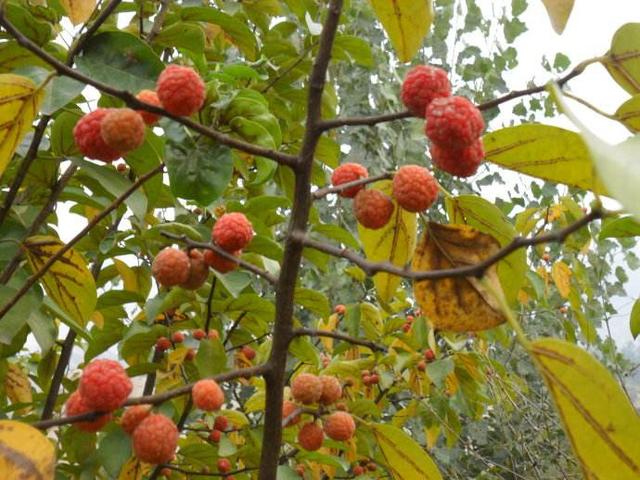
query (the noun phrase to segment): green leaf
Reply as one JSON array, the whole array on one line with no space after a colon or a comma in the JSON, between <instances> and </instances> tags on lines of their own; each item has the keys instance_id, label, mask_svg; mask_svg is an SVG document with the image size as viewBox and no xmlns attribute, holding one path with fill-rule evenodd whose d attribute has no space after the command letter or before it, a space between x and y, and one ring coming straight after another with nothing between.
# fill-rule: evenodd
<instances>
[{"instance_id":1,"label":"green leaf","mask_svg":"<svg viewBox=\"0 0 640 480\"><path fill-rule=\"evenodd\" d=\"M552 26L556 33L561 34L565 28L574 5L574 0L542 0L543 3L546 9L551 22Z\"/></svg>"},{"instance_id":2,"label":"green leaf","mask_svg":"<svg viewBox=\"0 0 640 480\"><path fill-rule=\"evenodd\" d=\"M207 141L194 142L188 141L179 145L172 143L167 146L167 155L165 160L169 175L172 192L178 197L196 201L199 205L207 206L221 196L231 179L233 171L233 163L231 151L228 147Z\"/></svg>"},{"instance_id":3,"label":"green leaf","mask_svg":"<svg viewBox=\"0 0 640 480\"><path fill-rule=\"evenodd\" d=\"M632 216L623 217L614 219L605 219L599 235L599 239L612 238L624 238L640 236L640 224Z\"/></svg>"},{"instance_id":4,"label":"green leaf","mask_svg":"<svg viewBox=\"0 0 640 480\"><path fill-rule=\"evenodd\" d=\"M624 124L631 132L640 133L640 93L627 100L616 110L615 115L618 121Z\"/></svg>"},{"instance_id":5,"label":"green leaf","mask_svg":"<svg viewBox=\"0 0 640 480\"><path fill-rule=\"evenodd\" d=\"M605 194L603 185L595 175L589 152L579 134L558 127L536 124L526 124L513 127L508 127L485 135L483 139L485 150L486 160L518 172L551 181L593 191L601 194Z\"/></svg>"},{"instance_id":6,"label":"green leaf","mask_svg":"<svg viewBox=\"0 0 640 480\"><path fill-rule=\"evenodd\" d=\"M322 317L328 317L331 313L331 308L327 297L319 291L305 288L296 288L294 298L294 302L302 306L308 310Z\"/></svg>"},{"instance_id":7,"label":"green leaf","mask_svg":"<svg viewBox=\"0 0 640 480\"><path fill-rule=\"evenodd\" d=\"M132 453L131 440L130 436L125 433L120 427L109 432L103 437L97 450L97 456L99 461L105 469L113 478L117 478L123 465L127 462Z\"/></svg>"},{"instance_id":8,"label":"green leaf","mask_svg":"<svg viewBox=\"0 0 640 480\"><path fill-rule=\"evenodd\" d=\"M414 57L423 43L424 38L430 29L433 18L433 8L431 0L420 1L410 0L396 0L392 2L385 0L371 0L374 11L382 24L401 62L408 62Z\"/></svg>"},{"instance_id":9,"label":"green leaf","mask_svg":"<svg viewBox=\"0 0 640 480\"><path fill-rule=\"evenodd\" d=\"M395 480L441 480L442 477L436 465L429 455L424 451L420 445L402 430L391 425L377 424L372 425L373 432L386 463L386 467L390 470Z\"/></svg>"},{"instance_id":10,"label":"green leaf","mask_svg":"<svg viewBox=\"0 0 640 480\"><path fill-rule=\"evenodd\" d=\"M376 230L367 229L358 223L358 231L367 259L373 262L388 261L397 266L404 267L412 257L416 246L417 224L416 214L401 209L393 199L394 205L394 211L388 223L383 228ZM373 278L377 293L383 302L387 302L393 298L401 281L401 277L382 272L376 274ZM390 180L374 183L369 188L376 188L390 196L392 185Z\"/></svg>"},{"instance_id":11,"label":"green leaf","mask_svg":"<svg viewBox=\"0 0 640 480\"><path fill-rule=\"evenodd\" d=\"M51 132L50 141L53 153L62 156L71 156L79 154L79 150L76 147L72 132L75 125L81 117L82 111L73 109L75 110L61 112L55 119L51 128Z\"/></svg>"},{"instance_id":12,"label":"green leaf","mask_svg":"<svg viewBox=\"0 0 640 480\"><path fill-rule=\"evenodd\" d=\"M614 34L608 55L617 59L606 60L604 64L609 73L618 84L629 93L633 95L640 93L640 23L627 23L619 28Z\"/></svg>"},{"instance_id":13,"label":"green leaf","mask_svg":"<svg viewBox=\"0 0 640 480\"><path fill-rule=\"evenodd\" d=\"M76 59L77 69L91 78L121 89L136 93L143 89L154 89L156 78L164 68L164 64L149 46L134 35L119 31L117 32L106 32L93 36L84 46L82 55Z\"/></svg>"},{"instance_id":14,"label":"green leaf","mask_svg":"<svg viewBox=\"0 0 640 480\"><path fill-rule=\"evenodd\" d=\"M40 109L42 114L51 115L66 105L80 94L85 87L83 83L68 77L57 76L46 85L45 92L45 97Z\"/></svg>"},{"instance_id":15,"label":"green leaf","mask_svg":"<svg viewBox=\"0 0 640 480\"><path fill-rule=\"evenodd\" d=\"M155 38L153 42L161 46L183 48L198 54L204 52L205 42L205 37L204 33L199 25L195 23L182 22L178 22L164 28Z\"/></svg>"},{"instance_id":16,"label":"green leaf","mask_svg":"<svg viewBox=\"0 0 640 480\"><path fill-rule=\"evenodd\" d=\"M531 351L554 399L556 405L572 446L586 478L612 478L612 471L617 480L632 480L640 477L640 418L617 382L603 365L581 348L562 340L548 338L534 341L531 346Z\"/></svg>"},{"instance_id":17,"label":"green leaf","mask_svg":"<svg viewBox=\"0 0 640 480\"><path fill-rule=\"evenodd\" d=\"M357 37L349 35L338 35L335 40L332 54L335 59L340 60L351 60L363 67L372 68L375 64L373 56L369 42Z\"/></svg>"},{"instance_id":18,"label":"green leaf","mask_svg":"<svg viewBox=\"0 0 640 480\"><path fill-rule=\"evenodd\" d=\"M207 339L200 342L195 360L195 364L201 378L212 376L225 370L226 366L226 354L221 342L219 339Z\"/></svg>"},{"instance_id":19,"label":"green leaf","mask_svg":"<svg viewBox=\"0 0 640 480\"><path fill-rule=\"evenodd\" d=\"M631 312L630 321L630 330L633 337L635 340L640 334L640 300L636 300L634 304Z\"/></svg>"},{"instance_id":20,"label":"green leaf","mask_svg":"<svg viewBox=\"0 0 640 480\"><path fill-rule=\"evenodd\" d=\"M30 291L20 299L12 309L7 312L2 321L3 326L0 330L0 343L7 345L11 344L12 341L28 321L32 318L33 314L38 312L42 301L33 291ZM17 289L9 286L2 285L0 288L0 305L4 305L15 296Z\"/></svg>"}]
</instances>

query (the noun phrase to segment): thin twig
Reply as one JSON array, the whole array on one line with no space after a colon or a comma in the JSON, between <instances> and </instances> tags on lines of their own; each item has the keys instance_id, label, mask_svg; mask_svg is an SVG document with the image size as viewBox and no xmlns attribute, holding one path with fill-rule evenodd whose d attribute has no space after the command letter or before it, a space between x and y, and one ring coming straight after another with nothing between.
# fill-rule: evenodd
<instances>
[{"instance_id":1,"label":"thin twig","mask_svg":"<svg viewBox=\"0 0 640 480\"><path fill-rule=\"evenodd\" d=\"M386 172L378 175L357 180L338 185L338 186L325 187L317 190L311 195L315 201L333 193L338 193L350 188L370 184L378 181L392 178L393 174L389 172Z\"/></svg>"},{"instance_id":2,"label":"thin twig","mask_svg":"<svg viewBox=\"0 0 640 480\"><path fill-rule=\"evenodd\" d=\"M293 335L296 337L300 336L323 337L327 337L345 341L345 342L366 347L374 351L386 352L387 348L384 346L368 340L351 337L351 336L335 331L316 330L307 328L298 328L293 331Z\"/></svg>"},{"instance_id":3,"label":"thin twig","mask_svg":"<svg viewBox=\"0 0 640 480\"><path fill-rule=\"evenodd\" d=\"M213 313L212 310L212 303L215 290L217 282L217 277L214 276L211 285L207 299L207 316L205 321L204 330L207 335L209 333L210 325L212 318Z\"/></svg>"},{"instance_id":4,"label":"thin twig","mask_svg":"<svg viewBox=\"0 0 640 480\"><path fill-rule=\"evenodd\" d=\"M150 44L158 34L162 28L166 15L168 11L168 7L170 6L171 0L161 0L159 10L154 19L152 27L146 39Z\"/></svg>"}]
</instances>

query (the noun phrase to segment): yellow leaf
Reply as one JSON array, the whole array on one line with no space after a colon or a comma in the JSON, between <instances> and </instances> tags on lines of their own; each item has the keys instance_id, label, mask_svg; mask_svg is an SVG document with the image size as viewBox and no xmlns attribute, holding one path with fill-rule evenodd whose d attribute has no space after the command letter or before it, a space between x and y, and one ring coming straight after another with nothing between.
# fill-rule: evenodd
<instances>
[{"instance_id":1,"label":"yellow leaf","mask_svg":"<svg viewBox=\"0 0 640 480\"><path fill-rule=\"evenodd\" d=\"M585 478L596 479L637 480L640 476L640 418L619 385L604 366L589 354L577 346L562 340L549 338L533 341L531 350L550 390L575 453L582 467Z\"/></svg>"},{"instance_id":2,"label":"yellow leaf","mask_svg":"<svg viewBox=\"0 0 640 480\"><path fill-rule=\"evenodd\" d=\"M526 291L522 289L520 289L517 294L517 298L520 304L525 305L529 304L530 298Z\"/></svg>"},{"instance_id":3,"label":"yellow leaf","mask_svg":"<svg viewBox=\"0 0 640 480\"><path fill-rule=\"evenodd\" d=\"M5 389L8 396L12 403L32 403L33 400L31 387L29 379L27 375L18 364L9 363L5 378Z\"/></svg>"},{"instance_id":4,"label":"yellow leaf","mask_svg":"<svg viewBox=\"0 0 640 480\"><path fill-rule=\"evenodd\" d=\"M41 280L48 295L63 309L72 317L82 325L85 325L90 318L96 306L97 296L95 281L83 257L72 249L70 249L50 267ZM33 272L39 271L46 262L64 246L63 242L53 236L34 236L25 240L23 245L27 255L28 262Z\"/></svg>"},{"instance_id":5,"label":"yellow leaf","mask_svg":"<svg viewBox=\"0 0 640 480\"><path fill-rule=\"evenodd\" d=\"M546 9L553 28L556 33L561 34L565 28L574 4L574 0L542 0L543 3Z\"/></svg>"},{"instance_id":6,"label":"yellow leaf","mask_svg":"<svg viewBox=\"0 0 640 480\"><path fill-rule=\"evenodd\" d=\"M431 0L416 1L412 0L370 0L376 15L382 24L401 62L407 62L411 60L421 47L433 21L433 8Z\"/></svg>"},{"instance_id":7,"label":"yellow leaf","mask_svg":"<svg viewBox=\"0 0 640 480\"><path fill-rule=\"evenodd\" d=\"M118 477L118 480L141 480L147 476L147 474L151 472L151 466L147 464L142 463L135 457L131 457L123 466Z\"/></svg>"},{"instance_id":8,"label":"yellow leaf","mask_svg":"<svg viewBox=\"0 0 640 480\"><path fill-rule=\"evenodd\" d=\"M326 320L321 318L318 322L318 330L324 331L331 332L335 331L338 323L338 314L331 314ZM333 349L333 339L329 337L321 337L320 339L322 344L324 348L328 353L332 353Z\"/></svg>"},{"instance_id":9,"label":"yellow leaf","mask_svg":"<svg viewBox=\"0 0 640 480\"><path fill-rule=\"evenodd\" d=\"M435 446L440 435L441 427L437 424L436 424L426 429L425 435L427 442L427 449L431 449Z\"/></svg>"},{"instance_id":10,"label":"yellow leaf","mask_svg":"<svg viewBox=\"0 0 640 480\"><path fill-rule=\"evenodd\" d=\"M73 25L77 25L86 22L91 16L96 6L96 0L59 0L62 6L69 17Z\"/></svg>"},{"instance_id":11,"label":"yellow leaf","mask_svg":"<svg viewBox=\"0 0 640 480\"><path fill-rule=\"evenodd\" d=\"M367 258L372 262L387 261L402 268L410 259L415 249L417 229L416 215L400 208L394 201L394 212L388 224L377 230L368 229L358 224L359 237L361 241ZM382 272L374 275L373 279L378 295L383 302L387 302L393 298L402 279L397 276ZM370 188L375 188L391 196L392 185L391 181L384 181L373 184Z\"/></svg>"},{"instance_id":12,"label":"yellow leaf","mask_svg":"<svg viewBox=\"0 0 640 480\"><path fill-rule=\"evenodd\" d=\"M40 431L26 424L11 420L0 420L0 470L3 479L38 480L53 480L54 476L55 460L54 446Z\"/></svg>"},{"instance_id":13,"label":"yellow leaf","mask_svg":"<svg viewBox=\"0 0 640 480\"><path fill-rule=\"evenodd\" d=\"M430 320L436 329L461 332L485 330L496 326L506 321L493 296L482 287L478 279L471 277L458 277L435 280L414 281L414 295L423 312ZM412 267L413 271L425 271L445 269L476 264L487 258L499 250L499 243L492 237L466 225L442 225L430 222L426 233L414 256ZM485 273L484 277L497 292L501 289L494 264Z\"/></svg>"},{"instance_id":14,"label":"yellow leaf","mask_svg":"<svg viewBox=\"0 0 640 480\"><path fill-rule=\"evenodd\" d=\"M453 396L458 390L459 386L459 382L457 377L454 372L450 372L445 379L445 391L448 396Z\"/></svg>"},{"instance_id":15,"label":"yellow leaf","mask_svg":"<svg viewBox=\"0 0 640 480\"><path fill-rule=\"evenodd\" d=\"M118 273L121 277L123 281L123 285L124 289L133 292L139 292L138 286L139 288L137 276L133 270L124 262L118 259L114 259L114 264Z\"/></svg>"},{"instance_id":16,"label":"yellow leaf","mask_svg":"<svg viewBox=\"0 0 640 480\"><path fill-rule=\"evenodd\" d=\"M563 298L568 298L570 293L571 285L571 278L572 272L568 265L561 261L556 261L553 266L551 273L552 278L557 287L560 294Z\"/></svg>"},{"instance_id":17,"label":"yellow leaf","mask_svg":"<svg viewBox=\"0 0 640 480\"><path fill-rule=\"evenodd\" d=\"M423 448L404 432L398 428L391 425L376 424L372 426L377 442L386 461L386 466L392 474L395 480L440 480L442 477L436 465L429 455L422 449Z\"/></svg>"},{"instance_id":18,"label":"yellow leaf","mask_svg":"<svg viewBox=\"0 0 640 480\"><path fill-rule=\"evenodd\" d=\"M0 175L3 174L17 147L26 133L31 129L33 120L38 112L43 96L43 90L37 88L35 84L28 78L12 74L0 74Z\"/></svg>"}]
</instances>

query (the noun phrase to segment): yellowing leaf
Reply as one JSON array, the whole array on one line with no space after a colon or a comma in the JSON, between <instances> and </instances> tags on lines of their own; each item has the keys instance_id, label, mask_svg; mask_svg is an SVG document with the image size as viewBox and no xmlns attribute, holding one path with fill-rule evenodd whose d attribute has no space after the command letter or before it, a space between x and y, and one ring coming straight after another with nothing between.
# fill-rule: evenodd
<instances>
[{"instance_id":1,"label":"yellowing leaf","mask_svg":"<svg viewBox=\"0 0 640 480\"><path fill-rule=\"evenodd\" d=\"M619 85L628 92L633 95L640 93L640 23L627 23L619 28L612 38L612 42L608 53L611 58L606 61L605 65L610 74Z\"/></svg>"},{"instance_id":2,"label":"yellowing leaf","mask_svg":"<svg viewBox=\"0 0 640 480\"><path fill-rule=\"evenodd\" d=\"M414 281L414 295L422 311L431 321L436 329L461 332L476 331L492 328L506 321L497 303L491 294L482 287L478 279L471 277L457 277L435 280ZM466 225L442 225L430 222L426 233L413 258L412 269L416 271L427 271L445 269L476 264L497 252L500 247L498 242L492 237ZM497 292L501 289L494 264L485 273L484 277Z\"/></svg>"},{"instance_id":3,"label":"yellowing leaf","mask_svg":"<svg viewBox=\"0 0 640 480\"><path fill-rule=\"evenodd\" d=\"M332 332L336 330L338 322L338 315L334 313L326 319L320 319L318 322L318 330ZM330 354L333 350L333 339L329 337L320 337L320 340L325 350Z\"/></svg>"},{"instance_id":4,"label":"yellowing leaf","mask_svg":"<svg viewBox=\"0 0 640 480\"><path fill-rule=\"evenodd\" d=\"M372 426L377 442L386 461L386 466L392 474L395 480L434 480L443 479L436 465L429 455L422 449L423 448L404 432L395 426L389 425L377 424Z\"/></svg>"},{"instance_id":5,"label":"yellowing leaf","mask_svg":"<svg viewBox=\"0 0 640 480\"><path fill-rule=\"evenodd\" d=\"M635 340L640 334L640 300L635 300L630 317L630 326L631 334Z\"/></svg>"},{"instance_id":6,"label":"yellowing leaf","mask_svg":"<svg viewBox=\"0 0 640 480\"><path fill-rule=\"evenodd\" d=\"M96 6L96 0L59 0L62 6L69 17L73 25L77 25L86 22L91 16Z\"/></svg>"},{"instance_id":7,"label":"yellowing leaf","mask_svg":"<svg viewBox=\"0 0 640 480\"><path fill-rule=\"evenodd\" d=\"M513 127L508 127L486 134L483 138L485 148L486 160L516 171L547 180L593 191L602 194L606 194L603 184L596 176L589 152L579 134L562 128L552 126L536 124L526 124Z\"/></svg>"},{"instance_id":8,"label":"yellowing leaf","mask_svg":"<svg viewBox=\"0 0 640 480\"><path fill-rule=\"evenodd\" d=\"M95 281L83 257L72 249L70 249L50 267L41 280L47 293L61 308L82 325L86 324L91 317L96 305L97 295ZM39 271L46 262L64 246L63 242L53 236L33 236L24 241L24 245L29 265L33 272Z\"/></svg>"},{"instance_id":9,"label":"yellowing leaf","mask_svg":"<svg viewBox=\"0 0 640 480\"><path fill-rule=\"evenodd\" d=\"M433 8L431 0L416 1L412 0L371 0L374 11L382 24L401 62L407 62L411 60L422 46L423 40L429 30L433 20Z\"/></svg>"},{"instance_id":10,"label":"yellowing leaf","mask_svg":"<svg viewBox=\"0 0 640 480\"><path fill-rule=\"evenodd\" d=\"M571 285L571 276L572 272L568 265L561 261L557 261L553 265L551 274L554 282L560 294L564 298L568 298L570 293Z\"/></svg>"},{"instance_id":11,"label":"yellowing leaf","mask_svg":"<svg viewBox=\"0 0 640 480\"><path fill-rule=\"evenodd\" d=\"M531 350L537 361L540 370L550 390L575 453L582 467L585 478L596 479L637 480L640 476L640 418L620 387L606 368L585 351L570 343L557 339L542 339L532 342Z\"/></svg>"},{"instance_id":12,"label":"yellowing leaf","mask_svg":"<svg viewBox=\"0 0 640 480\"><path fill-rule=\"evenodd\" d=\"M147 464L142 463L135 457L131 457L125 464L122 468L118 477L118 480L141 480L147 476L147 474L151 472L151 466Z\"/></svg>"},{"instance_id":13,"label":"yellowing leaf","mask_svg":"<svg viewBox=\"0 0 640 480\"><path fill-rule=\"evenodd\" d=\"M18 364L9 363L5 377L5 389L8 396L12 403L32 403L33 400L31 387L29 379L27 375Z\"/></svg>"},{"instance_id":14,"label":"yellowing leaf","mask_svg":"<svg viewBox=\"0 0 640 480\"><path fill-rule=\"evenodd\" d=\"M114 264L117 270L123 281L123 285L124 289L133 292L137 292L139 286L137 277L134 271L123 261L118 259L114 259Z\"/></svg>"},{"instance_id":15,"label":"yellowing leaf","mask_svg":"<svg viewBox=\"0 0 640 480\"><path fill-rule=\"evenodd\" d=\"M543 3L546 9L552 25L556 33L561 34L565 28L574 4L574 0L542 0Z\"/></svg>"},{"instance_id":16,"label":"yellowing leaf","mask_svg":"<svg viewBox=\"0 0 640 480\"><path fill-rule=\"evenodd\" d=\"M415 249L417 229L416 215L400 208L394 201L394 212L388 224L377 230L368 229L358 224L359 237L361 241L367 258L372 262L387 261L402 268L410 259ZM393 298L401 281L401 277L382 272L374 275L373 279L378 295L383 302L387 302ZM373 184L370 188L375 188L391 196L392 185L391 181L384 181Z\"/></svg>"},{"instance_id":17,"label":"yellowing leaf","mask_svg":"<svg viewBox=\"0 0 640 480\"><path fill-rule=\"evenodd\" d=\"M0 176L4 172L16 149L24 136L32 128L32 122L36 115L43 97L43 90L38 90L35 84L28 78L12 74L0 74Z\"/></svg>"},{"instance_id":18,"label":"yellowing leaf","mask_svg":"<svg viewBox=\"0 0 640 480\"><path fill-rule=\"evenodd\" d=\"M623 103L615 112L616 119L622 123L631 131L635 133L640 133L640 95L636 95Z\"/></svg>"},{"instance_id":19,"label":"yellowing leaf","mask_svg":"<svg viewBox=\"0 0 640 480\"><path fill-rule=\"evenodd\" d=\"M40 431L29 425L11 420L0 420L0 470L3 479L38 480L54 480L55 459L54 445Z\"/></svg>"}]
</instances>

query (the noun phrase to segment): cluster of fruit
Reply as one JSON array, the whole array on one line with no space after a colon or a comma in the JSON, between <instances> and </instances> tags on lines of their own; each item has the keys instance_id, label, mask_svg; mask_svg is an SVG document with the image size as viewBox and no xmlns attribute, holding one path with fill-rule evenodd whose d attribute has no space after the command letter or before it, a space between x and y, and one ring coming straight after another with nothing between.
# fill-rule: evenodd
<instances>
[{"instance_id":1,"label":"cluster of fruit","mask_svg":"<svg viewBox=\"0 0 640 480\"><path fill-rule=\"evenodd\" d=\"M429 208L437 199L439 187L434 177L426 168L416 165L407 165L398 169L394 176L392 186L392 196L400 207L410 212L420 212ZM380 229L388 223L395 209L392 199L381 191L374 188L367 188L363 185L352 185L338 192L340 196L354 199L353 204L354 215L360 224L369 229ZM334 170L331 180L334 187L368 178L368 171L364 166L354 163L345 163Z\"/></svg>"},{"instance_id":2,"label":"cluster of fruit","mask_svg":"<svg viewBox=\"0 0 640 480\"><path fill-rule=\"evenodd\" d=\"M314 451L321 448L325 435L334 441L345 441L351 439L355 432L355 422L352 416L345 411L346 405L336 403L342 396L342 387L336 377L325 375L318 376L308 373L303 373L296 376L291 383L291 393L295 401L305 405L317 404L323 408L329 407L335 404L337 410L325 416L322 421L322 426L315 420L303 424L298 433L298 442L305 450ZM284 427L297 425L301 420L302 409L294 402L286 400L283 404L282 417Z\"/></svg>"},{"instance_id":3,"label":"cluster of fruit","mask_svg":"<svg viewBox=\"0 0 640 480\"><path fill-rule=\"evenodd\" d=\"M238 264L234 261L225 257L213 250L205 250L204 254L196 249L191 249L188 253L177 248L167 247L158 253L152 264L152 273L157 282L165 287L179 286L186 289L194 290L200 288L208 277L208 268L210 267L219 272L226 273L236 268ZM213 243L234 257L239 258L243 249L249 244L253 236L253 226L243 213L235 212L222 215L216 222L212 230L212 239Z\"/></svg>"},{"instance_id":4,"label":"cluster of fruit","mask_svg":"<svg viewBox=\"0 0 640 480\"><path fill-rule=\"evenodd\" d=\"M93 159L111 162L119 158L124 154L143 145L145 134L145 125L151 126L159 120L159 116L148 111L137 111L127 108L99 108L81 117L72 131L75 143L82 154ZM205 85L199 74L189 67L169 64L161 73L156 83L156 91L142 90L136 98L145 103L164 108L169 113L179 116L189 116L199 111L205 100Z\"/></svg>"},{"instance_id":5,"label":"cluster of fruit","mask_svg":"<svg viewBox=\"0 0 640 480\"><path fill-rule=\"evenodd\" d=\"M425 133L431 141L430 151L433 163L438 168L456 176L467 177L474 174L484 157L483 145L480 136L485 126L484 120L478 108L464 96L451 96L451 86L446 72L438 67L425 65L415 67L406 74L402 87L401 94L402 101L412 114L426 120Z\"/></svg>"}]
</instances>

